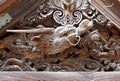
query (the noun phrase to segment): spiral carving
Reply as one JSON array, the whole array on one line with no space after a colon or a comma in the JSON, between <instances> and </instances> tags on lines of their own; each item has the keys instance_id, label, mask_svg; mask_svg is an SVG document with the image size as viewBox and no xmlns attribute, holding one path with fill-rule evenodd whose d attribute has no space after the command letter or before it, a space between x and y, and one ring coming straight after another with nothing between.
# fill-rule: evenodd
<instances>
[{"instance_id":1,"label":"spiral carving","mask_svg":"<svg viewBox=\"0 0 120 81\"><path fill-rule=\"evenodd\" d=\"M81 60L80 63L80 69L83 71L88 71L86 72L91 71L98 71L100 68L100 63L98 61L89 59L85 59L87 60Z\"/></svg>"},{"instance_id":2,"label":"spiral carving","mask_svg":"<svg viewBox=\"0 0 120 81\"><path fill-rule=\"evenodd\" d=\"M65 16L64 12L62 10L58 10L54 12L53 17L56 22L62 25L64 25L66 23Z\"/></svg>"},{"instance_id":3,"label":"spiral carving","mask_svg":"<svg viewBox=\"0 0 120 81\"><path fill-rule=\"evenodd\" d=\"M54 12L53 17L56 22L62 25L71 24L71 25L78 24L82 19L82 13L80 11L76 10L74 10L71 14L71 16L65 15L65 12L62 10L58 10Z\"/></svg>"},{"instance_id":4,"label":"spiral carving","mask_svg":"<svg viewBox=\"0 0 120 81\"><path fill-rule=\"evenodd\" d=\"M72 13L72 19L73 17L72 22L72 24L78 24L82 19L82 13L80 11L76 10Z\"/></svg>"}]
</instances>

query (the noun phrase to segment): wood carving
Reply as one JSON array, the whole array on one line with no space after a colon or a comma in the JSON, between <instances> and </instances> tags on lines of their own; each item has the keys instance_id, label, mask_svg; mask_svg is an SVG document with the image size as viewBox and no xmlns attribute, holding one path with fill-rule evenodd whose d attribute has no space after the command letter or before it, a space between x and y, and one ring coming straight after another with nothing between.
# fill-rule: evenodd
<instances>
[{"instance_id":1,"label":"wood carving","mask_svg":"<svg viewBox=\"0 0 120 81\"><path fill-rule=\"evenodd\" d=\"M113 22L113 21L110 20L95 7L94 6L91 0L59 0L61 1L55 0L43 0L43 1L38 9L35 9L38 11L31 14L33 15L29 14L22 19L21 20L17 25L18 29L6 30L6 32L10 32L10 36L6 37L1 40L0 51L1 59L5 59L10 58L14 56L17 59L16 55L20 55L19 61L20 60L22 60L22 62L18 62L18 60L13 59L12 60L12 64L9 64L9 60L6 61L2 63L2 67L0 70L11 70L24 71L23 67L27 67L25 70L34 71L112 71L116 71L120 70L119 66L120 62L119 63L120 55L120 33L118 29ZM19 64L23 64L20 67ZM7 69L3 69L4 66ZM6 55L9 54L11 55Z\"/></svg>"},{"instance_id":2,"label":"wood carving","mask_svg":"<svg viewBox=\"0 0 120 81\"><path fill-rule=\"evenodd\" d=\"M49 28L45 28L40 26L38 27L42 27L40 29L26 30L7 30L7 32L11 32L24 33L38 33L41 35L37 36L33 36L31 39L31 42L37 46L36 49L36 50L40 50L40 52L42 52L44 54L56 54L64 51L72 46L75 46L80 42L81 38L80 36L86 33L92 28L93 24L93 22L86 19L84 20L79 24L78 28L74 27L76 26L70 25L62 26L55 28L57 29Z\"/></svg>"}]
</instances>

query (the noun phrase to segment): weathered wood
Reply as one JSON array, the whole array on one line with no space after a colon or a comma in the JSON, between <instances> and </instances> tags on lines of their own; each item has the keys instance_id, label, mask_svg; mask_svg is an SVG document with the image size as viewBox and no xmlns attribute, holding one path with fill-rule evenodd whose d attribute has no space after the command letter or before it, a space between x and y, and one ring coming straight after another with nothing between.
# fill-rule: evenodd
<instances>
[{"instance_id":1,"label":"weathered wood","mask_svg":"<svg viewBox=\"0 0 120 81\"><path fill-rule=\"evenodd\" d=\"M117 0L107 0L107 3L102 0L96 1L98 0L92 0L92 3L91 4L99 11L108 19L114 24L116 25L119 30L120 30L120 2ZM107 6L107 4L108 4L108 5Z\"/></svg>"},{"instance_id":2,"label":"weathered wood","mask_svg":"<svg viewBox=\"0 0 120 81\"><path fill-rule=\"evenodd\" d=\"M2 13L11 6L17 1L15 0L6 0L8 1L0 5L0 15Z\"/></svg>"},{"instance_id":3,"label":"weathered wood","mask_svg":"<svg viewBox=\"0 0 120 81\"><path fill-rule=\"evenodd\" d=\"M2 37L5 33L6 35L6 29L10 29L14 28L16 24L17 24L20 19L24 18L27 14L31 12L38 7L39 7L39 4L42 3L38 0L39 1L31 0L32 1L26 0L18 0L13 7L9 9L6 11L5 12L9 13L12 18L13 18L9 24L5 24L7 25L3 27L0 31L0 37Z\"/></svg>"},{"instance_id":4,"label":"weathered wood","mask_svg":"<svg viewBox=\"0 0 120 81\"><path fill-rule=\"evenodd\" d=\"M0 68L0 71L19 71L17 70L24 71L43 71L64 72L68 71L72 72L81 71L89 72L104 71L120 71L120 60L119 62L120 56L120 34L113 24L115 24L119 30L119 26L119 18L118 14L120 13L115 12L114 8L119 8L119 7L115 6L120 4L114 3L117 5L112 5L108 2L104 3L100 0L99 3L94 0L92 0L93 2L91 3L87 1L89 0L79 0L75 3L73 3L74 5L79 1L83 1L79 7L75 6L74 8L70 5L67 6L67 8L72 8L72 13L71 10L67 10L67 13L65 8L61 6L65 6L64 4L59 5L54 2L55 0L50 0L51 2L48 0L46 0L42 2L40 0L36 1L32 0L18 0L18 2L9 10L6 11L11 15L13 19L11 22L1 29L1 31L0 35L3 36L6 32L6 31L15 33L21 33L19 34L10 34L9 32L9 36L3 38L0 42L0 58L2 63L1 64L2 68ZM13 58L12 57L19 60L24 62L26 64L22 68L14 59L12 63L9 63L9 59ZM92 75L87 77L86 76L87 80L81 77L83 79L86 81L90 81L91 80L98 74L94 75L90 73L88 74ZM17 27L19 30L14 30L12 28L16 27L16 23L18 25L19 24ZM29 28L32 30L20 30L21 29L22 28ZM51 23L52 25L50 26L43 24L46 23ZM71 79L71 77L68 81L72 80L75 78ZM82 74L82 75L87 76L87 75ZM19 56L18 55L23 55L21 56L23 57ZM50 31L46 31L46 29L48 30ZM53 79L50 81L54 81ZM53 23L50 22L53 21ZM32 68L32 70L29 69ZM101 77L101 75L98 76ZM18 21L21 20L20 22ZM55 25L58 24L60 25ZM110 2L111 3L112 0Z\"/></svg>"},{"instance_id":5,"label":"weathered wood","mask_svg":"<svg viewBox=\"0 0 120 81\"><path fill-rule=\"evenodd\" d=\"M41 73L37 72L39 73L33 72L35 73L31 72L22 72L24 73L18 72L3 72L5 73L0 73L0 80L3 81L119 81L120 77L120 73L112 72L114 73L110 72L112 73L78 73L74 72L76 73L72 72L68 73L60 72L55 73L53 72L43 72Z\"/></svg>"}]
</instances>

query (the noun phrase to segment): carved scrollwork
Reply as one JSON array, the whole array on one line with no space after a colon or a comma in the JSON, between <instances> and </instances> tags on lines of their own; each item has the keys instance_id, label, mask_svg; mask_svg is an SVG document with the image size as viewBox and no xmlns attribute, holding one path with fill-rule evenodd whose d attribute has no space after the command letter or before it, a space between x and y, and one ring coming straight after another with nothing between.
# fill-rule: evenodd
<instances>
[{"instance_id":1,"label":"carved scrollwork","mask_svg":"<svg viewBox=\"0 0 120 81\"><path fill-rule=\"evenodd\" d=\"M31 71L35 69L35 71L111 71L109 70L115 71L119 71L120 69L120 62L117 61L120 59L120 33L116 28L115 30L114 26L110 20L109 20L96 9L90 2L92 0L43 0L42 4L40 4L39 8L35 10L35 12L28 15L24 18L23 19L22 27L26 26L30 28L31 27L36 27L33 29L26 29L22 30L21 28L18 30L7 30L7 32L15 33L19 33L17 34L10 34L10 36L6 37L0 41L0 58L3 62L0 66L2 66L0 69L2 71L13 70L22 71L26 70L25 71L29 70ZM5 61L1 59L5 59L13 57L13 55L15 56L19 55L22 56L21 60L28 60L26 61L21 61L14 59L12 59ZM49 23L53 24L51 26L45 25L43 23ZM52 19L53 23L50 23ZM96 23L93 22L95 21ZM117 60L116 62L114 61Z\"/></svg>"},{"instance_id":2,"label":"carved scrollwork","mask_svg":"<svg viewBox=\"0 0 120 81\"><path fill-rule=\"evenodd\" d=\"M100 68L100 63L97 61L89 59L85 60L81 60L80 63L80 68L81 70L89 72L90 71L98 71Z\"/></svg>"},{"instance_id":3,"label":"carved scrollwork","mask_svg":"<svg viewBox=\"0 0 120 81\"><path fill-rule=\"evenodd\" d=\"M33 71L33 69L27 65L27 64L22 61L17 59L11 58L12 59L8 59L3 65L2 64L1 71L25 71L23 70Z\"/></svg>"},{"instance_id":4,"label":"carved scrollwork","mask_svg":"<svg viewBox=\"0 0 120 81\"><path fill-rule=\"evenodd\" d=\"M82 13L80 11L76 10L74 11L73 11L72 15L73 21L72 19L72 24L77 24L81 21L83 17L82 18Z\"/></svg>"},{"instance_id":5,"label":"carved scrollwork","mask_svg":"<svg viewBox=\"0 0 120 81\"><path fill-rule=\"evenodd\" d=\"M86 17L97 22L97 23L101 25L106 26L107 23L108 25L107 26L111 27L112 25L113 24L108 22L110 21L103 15L92 5L91 4L89 1L85 1L85 2L82 8L82 14ZM106 0L104 1L107 2Z\"/></svg>"},{"instance_id":6,"label":"carved scrollwork","mask_svg":"<svg viewBox=\"0 0 120 81\"><path fill-rule=\"evenodd\" d=\"M108 19L103 15L98 15L94 20L98 23L102 25L105 25L107 23Z\"/></svg>"},{"instance_id":7,"label":"carved scrollwork","mask_svg":"<svg viewBox=\"0 0 120 81\"><path fill-rule=\"evenodd\" d=\"M27 15L23 18L20 20L19 24L22 28L22 26L27 26L25 25L30 26L32 27L33 25L36 26L40 24L42 21L43 23L43 20L47 18L47 17L52 15L53 11L53 9L51 5L50 7L50 2L48 0L45 0L41 1L41 2L37 9L33 10L35 11L33 12L32 13ZM32 14L32 15L31 16L31 14Z\"/></svg>"},{"instance_id":8,"label":"carved scrollwork","mask_svg":"<svg viewBox=\"0 0 120 81\"><path fill-rule=\"evenodd\" d=\"M53 13L53 17L57 23L59 23L63 25L65 24L67 20L65 20L65 15L61 9L61 11L59 10L60 11L56 11Z\"/></svg>"},{"instance_id":9,"label":"carved scrollwork","mask_svg":"<svg viewBox=\"0 0 120 81\"><path fill-rule=\"evenodd\" d=\"M80 11L76 10L71 13L71 17L67 15L67 17L62 9L61 11L59 10L57 11L55 11L53 15L54 20L58 23L62 25L66 25L69 24L74 25L79 23L82 19L82 15Z\"/></svg>"},{"instance_id":10,"label":"carved scrollwork","mask_svg":"<svg viewBox=\"0 0 120 81\"><path fill-rule=\"evenodd\" d=\"M89 4L91 3L87 2L85 3L84 4L82 10L83 15L88 18L91 19L96 18L94 17L98 14L98 10L94 9L96 8L91 5Z\"/></svg>"},{"instance_id":11,"label":"carved scrollwork","mask_svg":"<svg viewBox=\"0 0 120 81\"><path fill-rule=\"evenodd\" d=\"M73 2L71 5L66 5L68 6L64 5L68 3L63 1L63 2L60 3L62 4L61 7L56 6L54 3L54 1L51 1L52 4L58 8L58 10L53 13L53 17L56 22L62 25L66 25L69 24L74 25L79 23L82 19L82 13L78 10L80 9L77 9L76 3ZM80 6L78 7L80 7L82 3L80 3ZM81 2L84 0L80 0ZM74 8L73 6L74 4Z\"/></svg>"}]
</instances>

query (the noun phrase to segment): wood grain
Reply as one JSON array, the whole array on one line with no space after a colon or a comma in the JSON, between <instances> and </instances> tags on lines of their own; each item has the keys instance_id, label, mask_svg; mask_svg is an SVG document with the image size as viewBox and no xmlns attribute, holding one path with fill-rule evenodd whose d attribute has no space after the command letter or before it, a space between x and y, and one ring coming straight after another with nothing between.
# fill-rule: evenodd
<instances>
[{"instance_id":1,"label":"wood grain","mask_svg":"<svg viewBox=\"0 0 120 81\"><path fill-rule=\"evenodd\" d=\"M34 11L34 9L38 8L40 3L42 2L39 0L35 1L37 0L17 0L17 1L10 9L6 10L7 14L8 12L12 18L13 18L10 23L6 24L7 25L3 27L0 31L0 38L4 36L6 34L6 30L9 29L10 29L14 28L19 21L21 19L25 17L25 16L33 11ZM2 8L1 6L0 9Z\"/></svg>"},{"instance_id":2,"label":"wood grain","mask_svg":"<svg viewBox=\"0 0 120 81\"><path fill-rule=\"evenodd\" d=\"M90 73L74 72L68 72L70 73L64 72L55 72L57 73L53 72L1 72L0 75L0 81L119 81L120 79L120 73L115 72L103 73L105 72L101 73L103 72L99 73Z\"/></svg>"},{"instance_id":3,"label":"wood grain","mask_svg":"<svg viewBox=\"0 0 120 81\"><path fill-rule=\"evenodd\" d=\"M8 1L1 5L0 6L0 15L2 13L13 4L17 1L15 0L8 0Z\"/></svg>"},{"instance_id":4,"label":"wood grain","mask_svg":"<svg viewBox=\"0 0 120 81\"><path fill-rule=\"evenodd\" d=\"M91 4L99 11L108 19L115 25L116 25L117 29L119 29L120 31L120 14L119 16L120 12L120 2L119 4L118 0L108 0L107 2L110 4L114 3L113 4L113 6L109 7L106 6L108 5L104 4L106 3L101 0L97 1L98 0L92 0L92 3Z\"/></svg>"}]
</instances>

